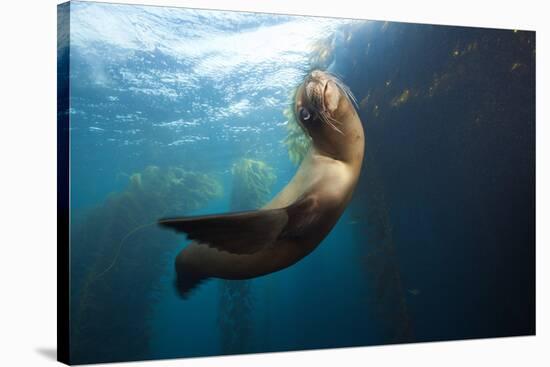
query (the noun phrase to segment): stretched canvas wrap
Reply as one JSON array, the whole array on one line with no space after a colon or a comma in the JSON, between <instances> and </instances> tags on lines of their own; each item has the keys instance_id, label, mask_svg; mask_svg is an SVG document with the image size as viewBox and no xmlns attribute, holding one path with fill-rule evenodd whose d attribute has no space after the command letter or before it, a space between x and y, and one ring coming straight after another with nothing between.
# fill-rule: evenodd
<instances>
[{"instance_id":1,"label":"stretched canvas wrap","mask_svg":"<svg viewBox=\"0 0 550 367\"><path fill-rule=\"evenodd\" d=\"M58 152L59 360L72 364L204 356L527 335L535 334L535 31L480 28L73 1L58 6Z\"/></svg>"}]
</instances>

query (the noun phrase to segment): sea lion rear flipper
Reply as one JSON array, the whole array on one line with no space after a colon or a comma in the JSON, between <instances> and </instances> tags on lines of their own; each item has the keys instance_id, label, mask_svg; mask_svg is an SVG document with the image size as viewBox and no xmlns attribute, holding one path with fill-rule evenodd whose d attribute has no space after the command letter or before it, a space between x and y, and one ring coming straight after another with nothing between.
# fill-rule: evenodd
<instances>
[{"instance_id":1,"label":"sea lion rear flipper","mask_svg":"<svg viewBox=\"0 0 550 367\"><path fill-rule=\"evenodd\" d=\"M174 287L178 294L182 299L187 299L193 290L197 288L202 283L209 279L209 278L179 270L177 273L176 278L174 282Z\"/></svg>"},{"instance_id":2,"label":"sea lion rear flipper","mask_svg":"<svg viewBox=\"0 0 550 367\"><path fill-rule=\"evenodd\" d=\"M187 234L188 238L217 249L236 254L252 254L280 239L300 237L318 215L315 210L316 202L312 197L304 197L289 206L284 208L250 211L221 215L213 215L190 217L161 219L158 224Z\"/></svg>"},{"instance_id":3,"label":"sea lion rear flipper","mask_svg":"<svg viewBox=\"0 0 550 367\"><path fill-rule=\"evenodd\" d=\"M189 239L194 240L201 244L206 244L217 249L237 254L250 254L275 241L288 221L286 208L276 209L251 211L221 215L212 215L192 217L161 219L158 224L178 231L186 233Z\"/></svg>"}]
</instances>

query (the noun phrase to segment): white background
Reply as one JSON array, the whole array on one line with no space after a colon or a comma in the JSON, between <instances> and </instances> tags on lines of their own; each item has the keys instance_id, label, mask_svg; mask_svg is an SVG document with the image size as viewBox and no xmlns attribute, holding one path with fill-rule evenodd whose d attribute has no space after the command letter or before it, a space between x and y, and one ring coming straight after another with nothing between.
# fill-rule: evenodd
<instances>
[{"instance_id":1,"label":"white background","mask_svg":"<svg viewBox=\"0 0 550 367\"><path fill-rule=\"evenodd\" d=\"M0 19L0 291L0 366L38 366L55 364L56 342L56 0L21 1L12 0L1 4ZM278 366L282 365L349 366L403 365L422 366L488 366L548 365L550 344L548 319L548 252L546 247L549 237L549 160L548 107L548 73L549 25L544 1L461 1L385 0L372 1L335 0L331 1L293 0L184 0L161 1L143 0L142 4L168 5L235 10L244 10L428 23L537 30L537 327L537 337L528 337L417 344L242 356L187 359L135 363L136 365L163 366Z\"/></svg>"}]
</instances>

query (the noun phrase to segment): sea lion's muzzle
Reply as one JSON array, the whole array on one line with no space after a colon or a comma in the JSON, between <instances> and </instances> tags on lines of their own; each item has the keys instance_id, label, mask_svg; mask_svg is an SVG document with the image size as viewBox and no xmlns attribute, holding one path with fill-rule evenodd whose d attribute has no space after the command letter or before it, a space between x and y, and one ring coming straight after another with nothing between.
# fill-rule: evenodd
<instances>
[{"instance_id":1,"label":"sea lion's muzzle","mask_svg":"<svg viewBox=\"0 0 550 367\"><path fill-rule=\"evenodd\" d=\"M340 93L339 89L334 82L330 80L326 80L325 83L324 91L323 95L325 108L332 114L335 112L338 107L340 97Z\"/></svg>"},{"instance_id":2,"label":"sea lion's muzzle","mask_svg":"<svg viewBox=\"0 0 550 367\"><path fill-rule=\"evenodd\" d=\"M294 112L296 117L303 127L311 134L310 129L323 125L328 127L341 135L346 135L341 127L342 123L341 118L347 110L345 101L349 100L349 103L356 103L355 99L347 87L335 76L327 72L316 70L308 74L303 82L297 91L295 102L295 108Z\"/></svg>"},{"instance_id":3,"label":"sea lion's muzzle","mask_svg":"<svg viewBox=\"0 0 550 367\"><path fill-rule=\"evenodd\" d=\"M306 95L308 99L317 111L327 113L334 113L337 108L340 97L340 91L336 82L334 82L329 74L318 70L315 70L310 73L304 82Z\"/></svg>"}]
</instances>

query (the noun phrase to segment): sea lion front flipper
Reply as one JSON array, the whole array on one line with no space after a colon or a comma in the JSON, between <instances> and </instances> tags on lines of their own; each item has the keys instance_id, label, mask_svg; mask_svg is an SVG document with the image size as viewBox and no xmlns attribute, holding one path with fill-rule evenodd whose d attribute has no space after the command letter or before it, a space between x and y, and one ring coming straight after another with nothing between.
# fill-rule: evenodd
<instances>
[{"instance_id":1,"label":"sea lion front flipper","mask_svg":"<svg viewBox=\"0 0 550 367\"><path fill-rule=\"evenodd\" d=\"M307 234L310 224L315 221L318 216L316 200L310 196L304 196L289 206L284 208L260 210L218 215L161 219L158 224L187 234L188 238L217 249L236 254L252 254L272 244L281 239L297 238Z\"/></svg>"},{"instance_id":2,"label":"sea lion front flipper","mask_svg":"<svg viewBox=\"0 0 550 367\"><path fill-rule=\"evenodd\" d=\"M220 215L213 215L190 217L161 219L158 224L178 231L186 233L189 239L194 240L201 244L206 244L217 249L237 254L251 254L274 242L288 222L287 208L251 211Z\"/></svg>"}]
</instances>

